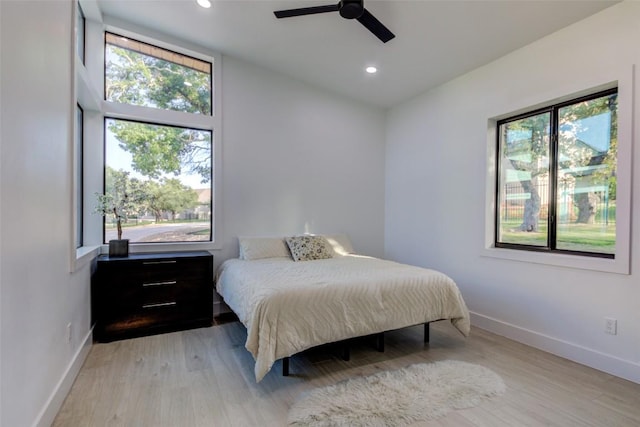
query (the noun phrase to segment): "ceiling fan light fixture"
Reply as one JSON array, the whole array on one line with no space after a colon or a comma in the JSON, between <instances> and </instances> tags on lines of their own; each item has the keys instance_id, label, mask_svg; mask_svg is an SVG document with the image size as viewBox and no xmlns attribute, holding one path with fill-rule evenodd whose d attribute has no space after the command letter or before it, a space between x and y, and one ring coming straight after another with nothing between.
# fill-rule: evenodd
<instances>
[{"instance_id":1,"label":"ceiling fan light fixture","mask_svg":"<svg viewBox=\"0 0 640 427\"><path fill-rule=\"evenodd\" d=\"M393 33L368 11L364 6L364 0L341 0L336 4L324 5L274 11L275 18L286 18L325 13L330 12L339 12L340 16L346 19L355 19L383 42L386 43L395 37Z\"/></svg>"},{"instance_id":2,"label":"ceiling fan light fixture","mask_svg":"<svg viewBox=\"0 0 640 427\"><path fill-rule=\"evenodd\" d=\"M366 72L370 74L374 74L377 73L378 70L377 69L375 66L367 66L365 69Z\"/></svg>"},{"instance_id":3,"label":"ceiling fan light fixture","mask_svg":"<svg viewBox=\"0 0 640 427\"><path fill-rule=\"evenodd\" d=\"M200 6L204 8L210 8L212 5L210 0L196 0L196 3Z\"/></svg>"},{"instance_id":4,"label":"ceiling fan light fixture","mask_svg":"<svg viewBox=\"0 0 640 427\"><path fill-rule=\"evenodd\" d=\"M355 19L359 18L363 15L364 11L363 0L342 0L339 4L339 13L343 18L348 19Z\"/></svg>"}]
</instances>

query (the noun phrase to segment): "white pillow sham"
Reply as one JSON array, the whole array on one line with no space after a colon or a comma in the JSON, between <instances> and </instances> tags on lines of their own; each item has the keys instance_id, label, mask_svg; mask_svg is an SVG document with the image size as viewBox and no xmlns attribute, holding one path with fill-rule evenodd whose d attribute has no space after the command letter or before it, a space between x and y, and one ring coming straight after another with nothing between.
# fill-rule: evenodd
<instances>
[{"instance_id":1,"label":"white pillow sham","mask_svg":"<svg viewBox=\"0 0 640 427\"><path fill-rule=\"evenodd\" d=\"M283 237L238 237L239 243L239 258L243 260L253 260L267 258L284 257L291 258L291 254Z\"/></svg>"}]
</instances>

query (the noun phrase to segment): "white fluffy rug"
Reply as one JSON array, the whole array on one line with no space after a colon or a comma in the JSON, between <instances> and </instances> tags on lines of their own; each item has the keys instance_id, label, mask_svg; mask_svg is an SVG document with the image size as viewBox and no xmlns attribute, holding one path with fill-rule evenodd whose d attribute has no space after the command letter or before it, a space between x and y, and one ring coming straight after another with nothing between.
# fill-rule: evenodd
<instances>
[{"instance_id":1,"label":"white fluffy rug","mask_svg":"<svg viewBox=\"0 0 640 427\"><path fill-rule=\"evenodd\" d=\"M289 425L298 426L404 426L417 422L442 417L452 410L475 407L485 399L503 394L506 386L500 376L485 367L460 361L440 361L432 363L415 364L399 370L382 372L369 376L345 380L334 385L312 390L303 394L292 406L289 413Z\"/></svg>"}]
</instances>

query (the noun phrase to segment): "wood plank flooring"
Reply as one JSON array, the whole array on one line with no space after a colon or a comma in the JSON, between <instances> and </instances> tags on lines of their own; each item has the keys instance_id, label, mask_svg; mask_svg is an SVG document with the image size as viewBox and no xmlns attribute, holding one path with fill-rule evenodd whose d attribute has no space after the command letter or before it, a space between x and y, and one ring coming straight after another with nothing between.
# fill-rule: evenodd
<instances>
[{"instance_id":1,"label":"wood plank flooring","mask_svg":"<svg viewBox=\"0 0 640 427\"><path fill-rule=\"evenodd\" d=\"M128 426L145 427L286 426L289 406L301 392L349 378L402 367L415 363L452 359L480 364L493 370L502 376L507 386L505 395L486 402L475 408L455 411L445 417L415 425L468 427L475 426L589 426L640 426L640 385L597 371L476 328L472 329L471 337L465 339L446 321L431 324L431 343L423 344L421 326L386 333L385 353L376 352L374 339L359 339L352 343L350 362L340 360L340 347L327 346L310 350L291 358L291 376L282 378L280 360L260 383L255 383L253 358L244 347L247 332L239 322L235 321L205 328L94 345L54 423L55 427Z\"/></svg>"}]
</instances>

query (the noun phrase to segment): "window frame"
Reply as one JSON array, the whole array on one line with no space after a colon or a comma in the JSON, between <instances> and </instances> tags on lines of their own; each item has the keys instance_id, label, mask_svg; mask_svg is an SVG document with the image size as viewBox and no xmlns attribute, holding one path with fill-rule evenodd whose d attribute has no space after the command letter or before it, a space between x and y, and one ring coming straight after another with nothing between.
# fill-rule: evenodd
<instances>
[{"instance_id":1,"label":"window frame","mask_svg":"<svg viewBox=\"0 0 640 427\"><path fill-rule=\"evenodd\" d=\"M106 25L102 29L101 38L102 42L101 51L102 60L99 78L101 90L101 109L103 118L144 122L163 125L210 131L212 148L211 154L212 158L211 200L212 207L211 241L187 242L162 242L154 243L138 242L130 244L130 253L190 250L205 250L220 249L219 233L221 216L220 205L216 199L221 192L221 129L221 116L220 112L221 98L220 84L221 66L221 56L214 52L204 52L192 49L185 43L178 43L157 37L149 37L137 31L132 31L126 28ZM207 62L212 64L211 91L211 115L197 114L112 102L105 100L105 63L106 33L110 33L173 52ZM106 137L103 120L101 140L102 148L102 185L99 191L104 191L104 172L105 162L104 153ZM104 227L102 219L101 223L100 242L104 241ZM107 246L103 243L99 243L104 252Z\"/></svg>"},{"instance_id":2,"label":"window frame","mask_svg":"<svg viewBox=\"0 0 640 427\"><path fill-rule=\"evenodd\" d=\"M81 104L76 102L74 138L74 191L75 229L74 239L76 250L84 246L84 178L84 163L83 159L84 155L84 110Z\"/></svg>"},{"instance_id":3,"label":"window frame","mask_svg":"<svg viewBox=\"0 0 640 427\"><path fill-rule=\"evenodd\" d=\"M213 146L214 134L213 130L207 129L192 128L187 129L204 132L209 132L211 136L211 143L210 166L211 170L210 185L212 196L209 205L211 216L209 220L210 231L209 236L209 240L195 241L194 242L180 241L144 242L130 242L129 245L134 245L147 244L151 245L168 244L199 243L212 243L214 240L214 221L215 219L213 211L214 199L213 201L214 171L214 166ZM152 125L156 126L171 127L185 129L183 126L171 125L160 123L120 118L116 118L106 115L103 118L104 139L103 148L104 152L103 156L102 181L103 182L102 193L106 193L106 176L107 146L106 142L107 136L107 121L111 120L115 120ZM102 244L109 244L106 240L106 217L102 216Z\"/></svg>"},{"instance_id":4,"label":"window frame","mask_svg":"<svg viewBox=\"0 0 640 427\"><path fill-rule=\"evenodd\" d=\"M626 63L600 70L595 74L558 82L543 93L534 93L527 97L516 99L505 99L498 111L488 114L485 137L485 191L484 232L478 251L479 256L490 258L503 262L517 262L625 275L630 275L631 257L631 217L633 125L633 100L635 67ZM497 169L496 138L498 121L504 118L608 89L618 87L618 152L616 206L616 242L614 259L534 251L513 250L506 248L496 248L494 243L495 229L495 211L497 204L495 185Z\"/></svg>"},{"instance_id":5,"label":"window frame","mask_svg":"<svg viewBox=\"0 0 640 427\"><path fill-rule=\"evenodd\" d=\"M75 272L89 265L96 255L107 252L108 246L103 243L103 217L92 213L95 208L95 192L104 192L104 172L97 172L104 169L104 117L151 122L188 128L208 130L212 132L212 231L212 241L200 242L138 243L130 247L130 253L145 252L206 250L221 250L220 234L222 214L220 205L216 199L222 192L221 142L222 124L220 109L221 103L221 82L222 60L221 55L167 35L155 34L148 36L141 29L119 21L116 26L104 18L95 4L86 0L79 0L73 9L73 24L74 38L77 24L78 5L82 5L85 18L85 62L81 60L75 47L71 50L72 74L72 93L70 97L70 128L69 149L70 165L74 165L77 154L75 148L75 106L78 102L84 110L83 125L84 143L82 156L83 176L78 178L75 168L69 171L69 205L71 212L69 223L69 240L70 272ZM115 33L212 63L212 115L192 115L181 112L157 110L150 116L144 107L118 105L104 101L104 31ZM83 215L79 219L74 205L76 198L76 181L82 179ZM82 222L83 246L75 248L78 221Z\"/></svg>"},{"instance_id":6,"label":"window frame","mask_svg":"<svg viewBox=\"0 0 640 427\"><path fill-rule=\"evenodd\" d=\"M548 155L549 161L548 195L547 234L546 246L539 246L515 243L501 242L498 239L500 227L500 214L499 209L494 210L494 247L499 248L538 252L556 253L589 257L615 259L615 253L590 252L564 249L557 249L557 190L558 185L557 178L558 174L559 126L559 111L563 108L583 102L618 94L618 87L614 87L557 103L541 108L501 119L496 122L497 129L495 142L496 146L496 159L497 171L495 179L495 200L499 204L501 191L500 182L500 170L502 159L500 135L501 126L516 121L544 114L549 114L550 122L549 149Z\"/></svg>"},{"instance_id":7,"label":"window frame","mask_svg":"<svg viewBox=\"0 0 640 427\"><path fill-rule=\"evenodd\" d=\"M75 40L76 44L76 52L82 64L85 64L86 50L86 18L83 10L79 0L76 0L76 32L76 36Z\"/></svg>"},{"instance_id":8,"label":"window frame","mask_svg":"<svg viewBox=\"0 0 640 427\"><path fill-rule=\"evenodd\" d=\"M215 108L214 98L215 80L215 67L214 58L209 58L205 59L186 53L175 47L168 48L163 46L159 43L153 43L143 40L139 37L122 35L110 30L105 30L103 35L104 37L104 51L106 56L106 47L109 43L107 40L107 33L115 38L122 37L139 43L147 46L151 48L158 48L172 54L180 55L180 56L197 61L208 63L210 67L210 91L209 95L210 109L209 113L203 113L202 116L214 116ZM107 84L106 73L106 60L103 65L103 98L107 103L118 104L114 102L106 101ZM166 110L156 107L149 107L139 106L142 108L147 108L168 111L176 111L178 110ZM122 46L117 46L123 49L135 51L135 50ZM142 52L137 52L142 55L153 56ZM138 106L135 104L125 104L123 105ZM178 111L186 114L197 114L193 113L184 112ZM157 58L170 62L168 59ZM185 65L180 65L186 68L190 68Z\"/></svg>"}]
</instances>

